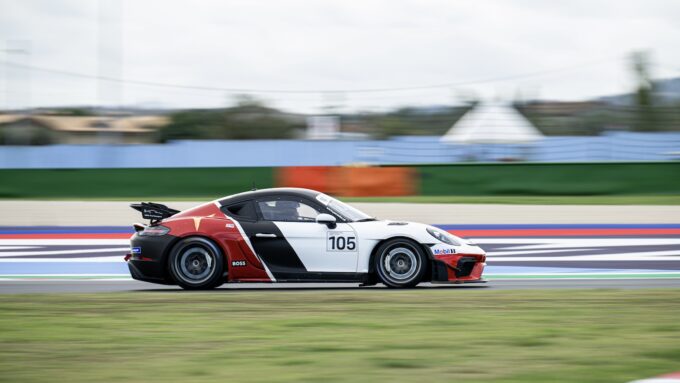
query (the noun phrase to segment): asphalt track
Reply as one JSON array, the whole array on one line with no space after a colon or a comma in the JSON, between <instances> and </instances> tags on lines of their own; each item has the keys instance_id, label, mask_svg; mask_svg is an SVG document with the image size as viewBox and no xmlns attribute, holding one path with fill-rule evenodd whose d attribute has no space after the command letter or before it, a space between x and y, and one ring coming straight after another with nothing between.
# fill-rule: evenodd
<instances>
[{"instance_id":1,"label":"asphalt track","mask_svg":"<svg viewBox=\"0 0 680 383\"><path fill-rule=\"evenodd\" d=\"M627 205L544 205L411 203L352 203L352 205L372 216L385 219L435 223L455 223L467 225L495 223L493 224L616 224L620 223L637 224L647 224L680 223L680 206ZM100 226L110 225L127 226L134 222L140 222L139 212L129 208L130 201L50 201L28 200L0 200L0 226L38 226L42 225L75 226L79 225ZM207 201L177 201L155 200L178 210L188 209Z\"/></svg>"},{"instance_id":2,"label":"asphalt track","mask_svg":"<svg viewBox=\"0 0 680 383\"><path fill-rule=\"evenodd\" d=\"M423 285L424 292L428 289L532 289L605 288L680 288L680 224L540 224L478 225L437 225L458 235L471 238L487 251L488 265L484 275L490 281L486 284L456 285ZM128 251L131 228L122 226L106 227L89 226L84 227L45 226L40 227L6 226L0 228L0 293L99 292L173 291L178 288L143 283L131 280L122 256ZM360 288L352 284L233 284L217 290L224 293L269 289L273 291L324 291L349 288L370 291L383 286Z\"/></svg>"}]
</instances>

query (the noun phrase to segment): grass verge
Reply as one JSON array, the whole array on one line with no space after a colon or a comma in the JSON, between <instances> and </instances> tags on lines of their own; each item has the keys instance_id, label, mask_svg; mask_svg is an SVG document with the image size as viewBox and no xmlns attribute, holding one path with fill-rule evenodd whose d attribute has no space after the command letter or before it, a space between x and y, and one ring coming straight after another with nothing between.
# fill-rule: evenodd
<instances>
[{"instance_id":1,"label":"grass verge","mask_svg":"<svg viewBox=\"0 0 680 383\"><path fill-rule=\"evenodd\" d=\"M679 369L680 290L495 291L463 289L415 290L405 291L328 290L314 291L220 291L213 293L169 293L0 295L0 381L27 382L49 381L202 382L228 381L235 382L410 382L424 380L431 382L623 382Z\"/></svg>"}]
</instances>

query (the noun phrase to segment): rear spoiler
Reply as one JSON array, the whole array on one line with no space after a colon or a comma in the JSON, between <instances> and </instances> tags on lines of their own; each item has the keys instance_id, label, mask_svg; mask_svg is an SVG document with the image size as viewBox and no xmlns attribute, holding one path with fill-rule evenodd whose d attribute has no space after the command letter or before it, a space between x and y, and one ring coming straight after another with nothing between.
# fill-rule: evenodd
<instances>
[{"instance_id":1,"label":"rear spoiler","mask_svg":"<svg viewBox=\"0 0 680 383\"><path fill-rule=\"evenodd\" d=\"M131 204L130 207L141 212L144 219L149 219L152 225L164 219L172 216L180 212L180 211L173 209L161 204L149 202L140 202L142 203Z\"/></svg>"}]
</instances>

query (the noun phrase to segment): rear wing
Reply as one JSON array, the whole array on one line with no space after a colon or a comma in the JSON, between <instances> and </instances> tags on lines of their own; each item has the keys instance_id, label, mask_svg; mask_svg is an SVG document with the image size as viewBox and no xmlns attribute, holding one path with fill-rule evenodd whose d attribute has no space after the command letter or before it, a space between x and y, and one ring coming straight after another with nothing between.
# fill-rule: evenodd
<instances>
[{"instance_id":1,"label":"rear wing","mask_svg":"<svg viewBox=\"0 0 680 383\"><path fill-rule=\"evenodd\" d=\"M132 207L132 208L141 212L144 219L149 219L152 225L164 219L172 216L180 212L180 211L173 209L161 204L149 202L143 202L139 203L129 205Z\"/></svg>"}]
</instances>

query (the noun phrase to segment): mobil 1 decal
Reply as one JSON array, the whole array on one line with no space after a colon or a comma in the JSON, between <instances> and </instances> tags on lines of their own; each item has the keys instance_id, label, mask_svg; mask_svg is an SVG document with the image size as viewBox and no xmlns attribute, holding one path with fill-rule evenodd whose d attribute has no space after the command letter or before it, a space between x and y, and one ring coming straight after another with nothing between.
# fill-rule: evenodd
<instances>
[{"instance_id":1,"label":"mobil 1 decal","mask_svg":"<svg viewBox=\"0 0 680 383\"><path fill-rule=\"evenodd\" d=\"M358 250L358 246L355 232L351 231L327 231L327 251L343 252L355 252Z\"/></svg>"}]
</instances>

